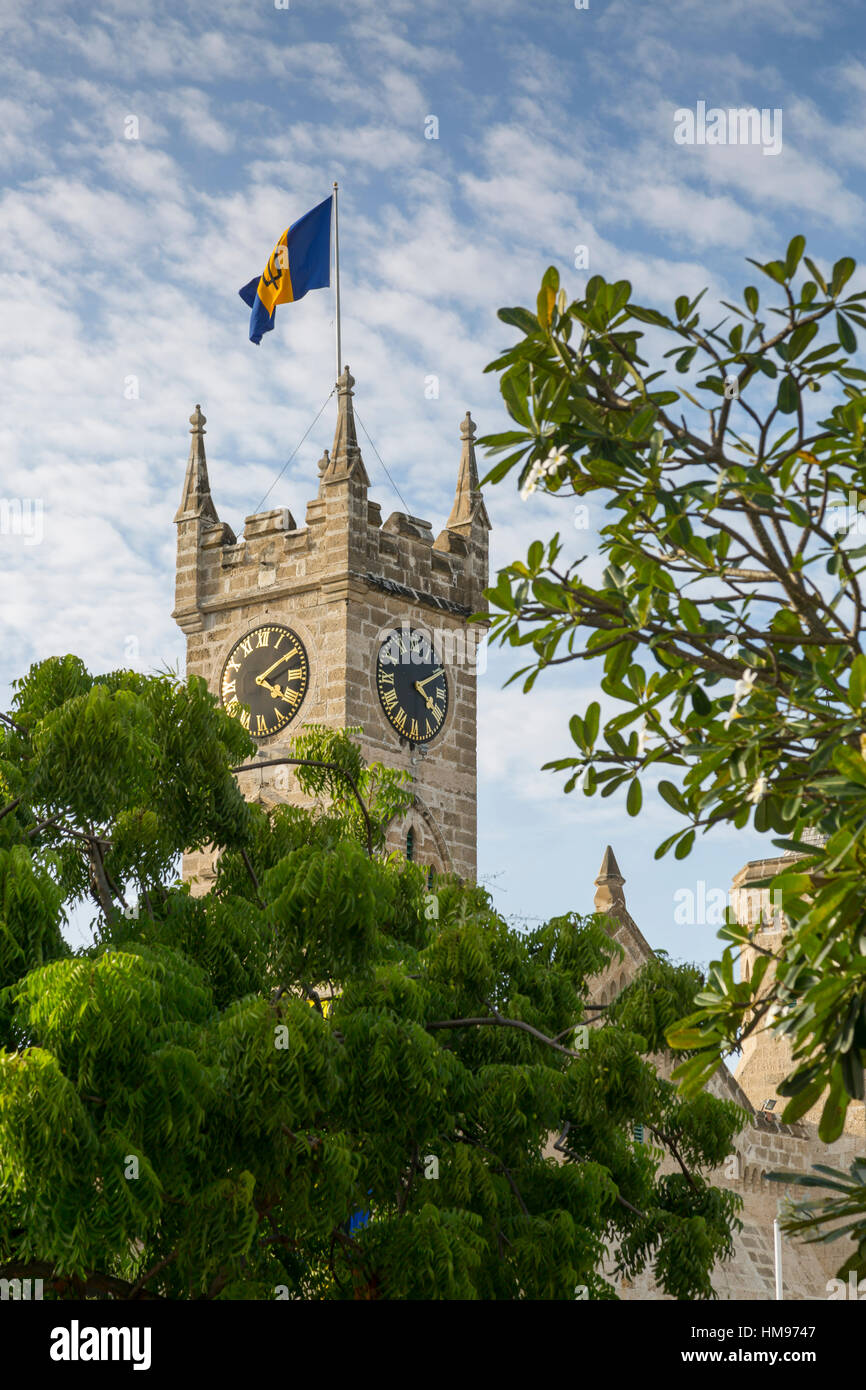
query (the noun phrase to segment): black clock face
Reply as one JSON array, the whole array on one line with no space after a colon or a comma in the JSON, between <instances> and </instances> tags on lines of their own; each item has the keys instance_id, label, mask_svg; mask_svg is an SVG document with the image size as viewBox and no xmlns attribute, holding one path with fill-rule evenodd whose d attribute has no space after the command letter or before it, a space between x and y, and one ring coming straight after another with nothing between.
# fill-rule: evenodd
<instances>
[{"instance_id":1,"label":"black clock face","mask_svg":"<svg viewBox=\"0 0 866 1390\"><path fill-rule=\"evenodd\" d=\"M256 628L234 646L223 670L220 691L222 702L227 712L238 719L254 737L263 738L279 732L291 722L301 706L309 685L309 669L306 651L298 635L286 626L268 625Z\"/></svg>"},{"instance_id":2,"label":"black clock face","mask_svg":"<svg viewBox=\"0 0 866 1390\"><path fill-rule=\"evenodd\" d=\"M444 668L438 660L430 637L422 631L405 628L391 634L380 648L377 659L376 681L381 704L387 719L400 736L413 744L426 743L435 738L442 726L448 709L449 687Z\"/></svg>"}]
</instances>

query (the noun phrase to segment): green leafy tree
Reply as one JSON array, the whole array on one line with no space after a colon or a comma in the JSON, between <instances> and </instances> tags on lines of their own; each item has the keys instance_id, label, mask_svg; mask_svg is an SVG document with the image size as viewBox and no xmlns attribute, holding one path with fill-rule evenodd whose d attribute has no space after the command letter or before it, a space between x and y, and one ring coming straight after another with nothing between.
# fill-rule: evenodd
<instances>
[{"instance_id":1,"label":"green leafy tree","mask_svg":"<svg viewBox=\"0 0 866 1390\"><path fill-rule=\"evenodd\" d=\"M532 543L526 559L503 568L489 593L493 639L523 649L531 660L516 673L528 691L543 670L575 661L595 663L612 712L602 725L599 701L570 718L573 752L548 765L589 796L624 793L629 814L638 815L648 780L684 822L656 851L686 858L698 834L720 824L775 833L774 845L802 853L771 885L790 925L777 952L765 951L750 980L736 980L736 960L751 933L731 920L720 933L724 948L691 1015L669 1038L694 1052L677 1073L691 1096L748 1034L771 1024L791 1041L796 1066L780 1089L790 1098L782 1118L794 1121L824 1097L820 1134L826 1142L839 1137L850 1101L863 1099L866 1020L866 656L862 649L866 546L858 540L866 497L865 373L850 362L866 319L865 292L846 293L856 262L843 257L825 274L804 253L805 239L797 236L781 259L755 265L763 284L707 317L697 297L679 296L670 315L633 303L630 283L590 279L584 297L569 304L552 267L544 277L535 309L502 309L499 318L521 331L519 342L491 364L515 428L482 441L500 458L487 481L517 473L524 499L535 491L596 502L604 576L595 584L560 535ZM858 1228L861 1267L866 1271L866 1220ZM573 503L579 529L589 521L586 501ZM827 837L821 849L802 837L808 829Z\"/></svg>"},{"instance_id":2,"label":"green leafy tree","mask_svg":"<svg viewBox=\"0 0 866 1390\"><path fill-rule=\"evenodd\" d=\"M480 887L441 876L430 893L424 868L383 850L386 824L413 796L404 776L366 763L347 732L307 727L295 740L292 761L312 807L247 805L232 774L256 753L246 732L222 712L202 681L122 672L95 678L73 657L42 662L20 682L0 735L0 1031L0 1278L42 1277L50 1297L400 1299L616 1297L601 1268L612 1247L629 1274L651 1266L665 1291L679 1298L711 1298L711 1268L730 1253L738 1199L712 1188L704 1174L727 1156L744 1116L727 1101L684 1101L652 1065L668 1023L686 1009L701 981L694 969L656 962L607 1009L589 1005L589 982L619 951L597 919L562 916L524 936L507 926ZM220 851L214 887L198 898L175 877L179 852L209 845ZM90 898L96 911L93 945L72 951L61 933L66 911ZM638 1123L653 1142L635 1142ZM665 1150L676 1170L661 1171Z\"/></svg>"}]
</instances>

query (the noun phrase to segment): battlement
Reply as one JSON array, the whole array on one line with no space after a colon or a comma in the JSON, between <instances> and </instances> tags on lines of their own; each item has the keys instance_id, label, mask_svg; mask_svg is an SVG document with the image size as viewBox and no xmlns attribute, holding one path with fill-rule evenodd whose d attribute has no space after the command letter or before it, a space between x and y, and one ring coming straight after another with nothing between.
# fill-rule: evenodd
<instances>
[{"instance_id":1,"label":"battlement","mask_svg":"<svg viewBox=\"0 0 866 1390\"><path fill-rule=\"evenodd\" d=\"M435 536L431 522L402 511L393 511L383 522L381 505L366 496L369 483L356 436L352 401L354 381L347 368L338 383L338 416L333 449L319 461L319 494L307 504L305 525L300 527L287 506L247 516L240 541L228 525L220 522L210 492L203 438L205 419L198 406L190 418L192 441L182 502L178 514L178 568L176 620L188 634L207 626L209 614L238 605L267 588L274 598L289 599L313 587L341 585L405 594L422 606L463 617L486 608L483 592L487 583L489 522L480 489L475 456L475 428L468 411L461 425L461 452L454 505L445 527Z\"/></svg>"}]
</instances>

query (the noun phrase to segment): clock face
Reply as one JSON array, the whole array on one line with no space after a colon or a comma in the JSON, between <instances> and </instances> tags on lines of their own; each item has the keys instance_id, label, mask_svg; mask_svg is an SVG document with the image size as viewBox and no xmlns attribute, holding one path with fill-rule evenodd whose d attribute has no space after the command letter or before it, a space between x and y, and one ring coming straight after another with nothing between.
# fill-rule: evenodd
<instances>
[{"instance_id":1,"label":"clock face","mask_svg":"<svg viewBox=\"0 0 866 1390\"><path fill-rule=\"evenodd\" d=\"M377 659L376 681L381 704L387 719L400 736L413 744L426 743L435 738L442 726L448 709L449 687L444 668L438 660L430 637L422 631L404 628L401 632L394 631L381 646Z\"/></svg>"},{"instance_id":2,"label":"clock face","mask_svg":"<svg viewBox=\"0 0 866 1390\"><path fill-rule=\"evenodd\" d=\"M237 718L254 737L263 738L279 732L291 722L303 702L309 683L309 669L306 651L298 635L286 626L268 625L256 628L234 646L223 670L220 695L227 713Z\"/></svg>"}]
</instances>

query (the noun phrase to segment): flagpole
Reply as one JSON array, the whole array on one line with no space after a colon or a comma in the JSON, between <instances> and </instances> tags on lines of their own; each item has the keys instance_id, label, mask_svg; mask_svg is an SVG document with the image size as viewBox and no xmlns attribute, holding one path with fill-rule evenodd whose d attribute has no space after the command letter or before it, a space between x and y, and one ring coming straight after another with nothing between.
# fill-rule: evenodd
<instances>
[{"instance_id":1,"label":"flagpole","mask_svg":"<svg viewBox=\"0 0 866 1390\"><path fill-rule=\"evenodd\" d=\"M333 184L334 212L335 277L336 300L335 305L336 337L336 374L338 380L342 370L341 361L342 357L341 342L341 316L340 293L339 248L338 201L338 184L335 180Z\"/></svg>"}]
</instances>

